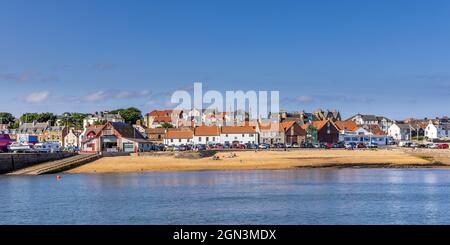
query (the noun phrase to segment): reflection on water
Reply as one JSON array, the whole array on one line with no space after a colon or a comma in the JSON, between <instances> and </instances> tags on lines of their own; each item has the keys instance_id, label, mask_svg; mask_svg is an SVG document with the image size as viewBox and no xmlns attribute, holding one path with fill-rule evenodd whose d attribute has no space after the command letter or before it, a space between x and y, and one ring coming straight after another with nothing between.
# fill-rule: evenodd
<instances>
[{"instance_id":1,"label":"reflection on water","mask_svg":"<svg viewBox=\"0 0 450 245\"><path fill-rule=\"evenodd\" d=\"M58 182L54 175L12 177L0 176L0 223L5 224L199 224L450 224L450 216L448 212L450 205L450 171L435 169L341 169L327 168L321 169L277 170L265 171L213 171L161 172L126 174L73 174L63 175L62 180Z\"/></svg>"}]
</instances>

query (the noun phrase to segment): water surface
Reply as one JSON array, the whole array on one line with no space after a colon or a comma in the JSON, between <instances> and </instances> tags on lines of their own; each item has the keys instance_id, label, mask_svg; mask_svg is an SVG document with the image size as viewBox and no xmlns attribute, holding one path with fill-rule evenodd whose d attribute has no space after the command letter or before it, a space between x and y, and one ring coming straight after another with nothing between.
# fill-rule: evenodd
<instances>
[{"instance_id":1,"label":"water surface","mask_svg":"<svg viewBox=\"0 0 450 245\"><path fill-rule=\"evenodd\" d=\"M129 174L66 174L57 182L55 175L33 176L0 176L0 224L7 224L450 224L450 171L443 169L343 169L328 168L320 169L241 171L156 172Z\"/></svg>"}]
</instances>

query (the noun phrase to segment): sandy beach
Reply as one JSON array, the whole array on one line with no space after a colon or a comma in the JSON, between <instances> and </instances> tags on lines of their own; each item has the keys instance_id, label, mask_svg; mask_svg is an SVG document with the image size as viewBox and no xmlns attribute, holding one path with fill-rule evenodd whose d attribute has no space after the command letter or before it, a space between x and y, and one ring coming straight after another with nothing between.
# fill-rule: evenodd
<instances>
[{"instance_id":1,"label":"sandy beach","mask_svg":"<svg viewBox=\"0 0 450 245\"><path fill-rule=\"evenodd\" d=\"M211 156L198 159L178 158L170 155L146 156L130 156L104 157L96 161L68 171L68 173L105 173L128 172L157 171L176 171L199 170L239 170L262 169L280 169L310 167L393 167L401 168L410 167L445 167L449 162L436 161L430 154L418 152L409 152L401 149L387 150L353 150L355 151L341 150L300 149L302 150L274 151L248 151L220 152L216 153L220 160L213 160Z\"/></svg>"}]
</instances>

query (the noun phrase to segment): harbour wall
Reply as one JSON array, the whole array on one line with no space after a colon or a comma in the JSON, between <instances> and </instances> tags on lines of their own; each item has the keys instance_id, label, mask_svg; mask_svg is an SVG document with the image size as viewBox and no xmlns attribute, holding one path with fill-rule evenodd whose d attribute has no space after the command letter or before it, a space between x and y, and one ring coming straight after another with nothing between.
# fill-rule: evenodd
<instances>
[{"instance_id":1,"label":"harbour wall","mask_svg":"<svg viewBox=\"0 0 450 245\"><path fill-rule=\"evenodd\" d=\"M40 163L57 160L72 156L74 155L74 153L62 152L58 152L54 153L0 153L0 174L4 174L10 172L35 165Z\"/></svg>"}]
</instances>

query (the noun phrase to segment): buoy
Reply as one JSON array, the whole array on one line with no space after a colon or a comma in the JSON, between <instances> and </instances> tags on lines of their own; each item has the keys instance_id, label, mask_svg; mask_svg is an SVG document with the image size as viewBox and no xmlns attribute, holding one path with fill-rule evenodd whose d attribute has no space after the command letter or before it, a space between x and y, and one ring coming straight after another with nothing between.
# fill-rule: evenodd
<instances>
[{"instance_id":1,"label":"buoy","mask_svg":"<svg viewBox=\"0 0 450 245\"><path fill-rule=\"evenodd\" d=\"M61 176L59 175L57 175L56 178L58 181L61 180Z\"/></svg>"}]
</instances>

